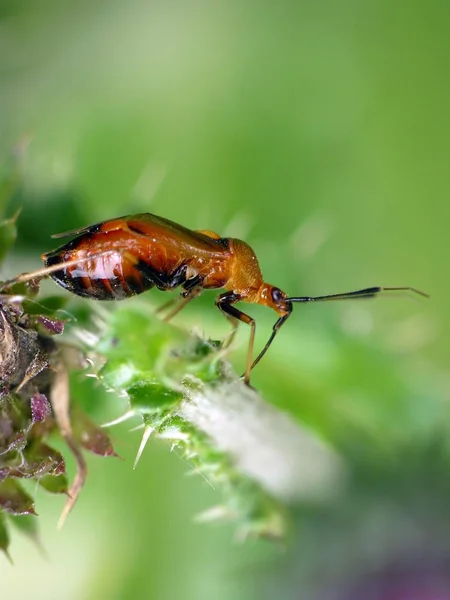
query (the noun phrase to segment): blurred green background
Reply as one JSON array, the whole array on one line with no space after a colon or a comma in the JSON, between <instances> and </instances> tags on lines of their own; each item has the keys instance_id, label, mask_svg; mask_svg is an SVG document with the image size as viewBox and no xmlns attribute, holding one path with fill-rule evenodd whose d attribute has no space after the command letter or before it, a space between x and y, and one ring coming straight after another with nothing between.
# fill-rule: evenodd
<instances>
[{"instance_id":1,"label":"blurred green background","mask_svg":"<svg viewBox=\"0 0 450 600\"><path fill-rule=\"evenodd\" d=\"M336 443L389 445L389 440L401 440L413 447L439 424L445 429L449 398L449 276L450 3L443 0L313 2L255 2L107 1L87 2L3 0L0 4L0 158L5 174L16 163L21 179L8 204L8 214L21 205L18 242L1 277L41 265L39 255L57 245L48 238L52 233L133 212L153 212L184 224L246 239L256 250L266 279L293 295L319 295L375 285L413 285L431 293L431 302L395 299L298 308L252 380L265 397ZM217 494L200 477L185 477L191 469L162 443L150 443L136 472L131 467L140 438L123 427L113 433L117 450L126 460L91 460L88 487L61 533L54 532L62 500L38 494L37 505L47 561L26 541L15 537L11 550L17 567L0 562L0 577L9 599L32 598L195 599L304 598L293 576L305 553L295 541L287 553L261 540L236 545L233 526L195 525L194 515L218 502ZM214 294L206 294L177 319L214 337L229 331L213 305ZM250 310L258 319L258 344L265 341L275 316L257 307ZM241 370L248 331L241 331L232 362ZM100 392L83 385L83 393L95 403ZM321 546L311 549L320 563ZM148 302L165 300L150 292Z\"/></svg>"}]
</instances>

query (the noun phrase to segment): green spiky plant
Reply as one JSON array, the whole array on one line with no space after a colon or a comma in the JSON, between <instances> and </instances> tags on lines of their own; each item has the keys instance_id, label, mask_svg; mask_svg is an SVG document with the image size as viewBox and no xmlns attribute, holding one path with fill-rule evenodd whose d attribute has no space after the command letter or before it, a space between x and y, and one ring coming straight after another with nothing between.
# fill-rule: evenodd
<instances>
[{"instance_id":1,"label":"green spiky plant","mask_svg":"<svg viewBox=\"0 0 450 600\"><path fill-rule=\"evenodd\" d=\"M76 337L78 350L91 357L89 375L95 377L106 389L126 398L128 407L116 423L138 415L142 420L143 434L139 458L151 433L178 447L183 457L214 486L221 489L223 502L200 517L204 520L221 518L238 520L241 535L254 534L282 540L286 534L286 505L299 497L317 494L332 485L338 477L339 461L332 451L282 413L268 404L234 375L224 360L221 343L203 339L160 321L149 307L124 304L113 311L102 312L103 318L88 322L89 332L75 326L69 334L69 345ZM115 455L104 429L98 428L70 397L66 359L67 347L57 341L65 326L58 315L65 301L54 297L33 299L38 292L38 286L18 284L6 288L2 296L2 432L2 481L0 485L0 502L5 553L8 543L5 516L35 515L34 502L19 481L30 478L49 491L69 495L61 520L68 515L84 483L87 468L80 448L105 456ZM72 484L68 485L64 456L44 441L56 431L61 435L77 462L77 473ZM3 222L0 232L4 249L14 240L15 218ZM315 473L299 470L298 459L304 453L314 462Z\"/></svg>"},{"instance_id":2,"label":"green spiky plant","mask_svg":"<svg viewBox=\"0 0 450 600\"><path fill-rule=\"evenodd\" d=\"M419 377L408 364L358 343L344 350L351 369L370 364L374 385L381 381L388 395L377 394L364 408L341 396L339 404L352 409L340 418L331 418L327 403L311 411L305 403L290 403L287 394L281 406L287 413L274 408L233 374L219 342L202 338L161 321L147 303L123 303L108 311L93 303L82 303L87 314L78 324L66 324L64 343L59 342L64 324L60 313L67 300L59 296L37 296L37 286L17 286L2 294L1 369L1 424L0 543L8 554L10 525L18 526L37 540L34 500L24 483L33 481L50 492L69 495L63 517L72 508L87 475L83 449L105 456L116 454L107 435L69 392L67 372L76 368L67 356L74 347L79 355L89 359L82 370L94 383L123 398L123 410L113 424L138 416L143 434L136 460L140 457L151 434L176 447L193 468L220 492L218 504L198 517L202 521L225 519L236 521L241 539L250 534L280 540L291 539L290 559L274 574L268 569L260 584L283 589L286 599L299 587L312 598L361 598L381 587L390 600L399 585L422 588L420 600L431 598L423 581L446 588L448 544L448 411L429 374ZM0 230L0 248L3 258L15 239L16 217L3 220ZM75 455L78 468L74 478L68 478L65 467L67 451ZM66 450L56 450L52 442L60 435L66 443Z\"/></svg>"}]
</instances>

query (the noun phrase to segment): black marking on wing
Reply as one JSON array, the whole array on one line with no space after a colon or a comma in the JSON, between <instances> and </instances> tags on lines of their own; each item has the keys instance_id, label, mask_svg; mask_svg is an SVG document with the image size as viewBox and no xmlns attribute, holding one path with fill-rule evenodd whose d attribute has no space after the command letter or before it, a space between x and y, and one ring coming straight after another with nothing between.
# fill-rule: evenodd
<instances>
[{"instance_id":1,"label":"black marking on wing","mask_svg":"<svg viewBox=\"0 0 450 600\"><path fill-rule=\"evenodd\" d=\"M229 249L230 245L230 238L218 238L220 239L216 239L215 241L224 248L227 249Z\"/></svg>"},{"instance_id":2,"label":"black marking on wing","mask_svg":"<svg viewBox=\"0 0 450 600\"><path fill-rule=\"evenodd\" d=\"M52 235L51 237L55 239L68 237L77 236L83 234L94 234L99 233L103 222L102 222L76 229L71 230L64 232Z\"/></svg>"},{"instance_id":3,"label":"black marking on wing","mask_svg":"<svg viewBox=\"0 0 450 600\"><path fill-rule=\"evenodd\" d=\"M147 235L147 232L144 230L140 229L131 223L129 222L127 222L127 226L130 231L134 233L136 233L140 235Z\"/></svg>"}]
</instances>

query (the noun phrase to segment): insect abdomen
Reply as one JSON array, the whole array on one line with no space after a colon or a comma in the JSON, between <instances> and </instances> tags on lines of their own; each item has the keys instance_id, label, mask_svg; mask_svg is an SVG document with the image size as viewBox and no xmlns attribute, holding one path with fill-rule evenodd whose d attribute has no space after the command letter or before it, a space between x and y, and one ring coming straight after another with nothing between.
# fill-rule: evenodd
<instances>
[{"instance_id":1,"label":"insect abdomen","mask_svg":"<svg viewBox=\"0 0 450 600\"><path fill-rule=\"evenodd\" d=\"M119 254L106 255L90 259L85 261L80 258L80 263L74 266L68 267L64 266L66 252L57 250L44 256L46 266L61 264L62 268L50 275L54 280L65 289L79 296L99 300L122 300L150 289L154 286L154 282L145 277L136 269L124 263L128 262ZM77 257L72 255L71 260Z\"/></svg>"}]
</instances>

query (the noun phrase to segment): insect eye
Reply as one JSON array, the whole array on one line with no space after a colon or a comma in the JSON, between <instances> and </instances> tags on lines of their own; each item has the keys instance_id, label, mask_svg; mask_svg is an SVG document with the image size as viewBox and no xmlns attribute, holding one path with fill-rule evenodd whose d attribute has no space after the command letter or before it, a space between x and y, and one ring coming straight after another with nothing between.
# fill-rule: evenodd
<instances>
[{"instance_id":1,"label":"insect eye","mask_svg":"<svg viewBox=\"0 0 450 600\"><path fill-rule=\"evenodd\" d=\"M277 303L283 300L284 296L283 292L278 288L273 288L271 293L272 297L272 300L276 303Z\"/></svg>"}]
</instances>

